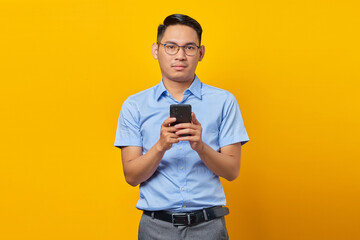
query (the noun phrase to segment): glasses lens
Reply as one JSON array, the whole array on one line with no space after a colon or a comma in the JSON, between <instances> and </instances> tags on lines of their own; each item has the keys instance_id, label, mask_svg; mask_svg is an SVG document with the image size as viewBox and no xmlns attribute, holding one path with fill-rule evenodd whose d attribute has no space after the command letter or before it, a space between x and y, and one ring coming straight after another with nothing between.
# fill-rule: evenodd
<instances>
[{"instance_id":1,"label":"glasses lens","mask_svg":"<svg viewBox=\"0 0 360 240\"><path fill-rule=\"evenodd\" d=\"M166 44L165 47L165 51L169 54L176 54L178 50L178 46L174 44Z\"/></svg>"},{"instance_id":2,"label":"glasses lens","mask_svg":"<svg viewBox=\"0 0 360 240\"><path fill-rule=\"evenodd\" d=\"M192 56L196 55L196 54L198 50L197 46L192 45L188 45L184 47L185 53L190 56Z\"/></svg>"}]
</instances>

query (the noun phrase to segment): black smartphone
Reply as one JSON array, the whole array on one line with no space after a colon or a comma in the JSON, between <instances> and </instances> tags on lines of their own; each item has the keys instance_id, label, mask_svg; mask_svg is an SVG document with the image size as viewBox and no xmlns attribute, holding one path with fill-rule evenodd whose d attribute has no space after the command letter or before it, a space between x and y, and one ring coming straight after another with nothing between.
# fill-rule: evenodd
<instances>
[{"instance_id":1,"label":"black smartphone","mask_svg":"<svg viewBox=\"0 0 360 240\"><path fill-rule=\"evenodd\" d=\"M173 126L180 123L190 123L191 121L191 115L192 109L190 104L171 104L170 107L170 117L174 117L176 118L176 122L169 124L172 126ZM180 135L183 136L191 136L187 134L185 135Z\"/></svg>"}]
</instances>

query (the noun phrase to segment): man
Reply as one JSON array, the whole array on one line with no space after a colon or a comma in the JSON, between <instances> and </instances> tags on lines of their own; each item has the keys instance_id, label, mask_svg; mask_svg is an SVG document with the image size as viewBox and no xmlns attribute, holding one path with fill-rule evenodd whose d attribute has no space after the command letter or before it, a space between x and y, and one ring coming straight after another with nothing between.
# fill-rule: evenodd
<instances>
[{"instance_id":1,"label":"man","mask_svg":"<svg viewBox=\"0 0 360 240\"><path fill-rule=\"evenodd\" d=\"M225 196L219 177L232 181L239 175L240 165L241 146L249 140L243 122L239 107L234 96L229 92L201 83L195 72L198 62L204 58L205 47L201 45L202 28L198 22L186 15L175 14L167 17L158 28L157 43L152 45L152 53L154 58L158 60L162 75L162 80L158 85L129 97L123 104L118 122L115 145L121 148L124 173L126 181L133 186L140 185L140 197L136 207L144 211L139 226L139 239L212 239L216 240L228 238L224 217L228 212ZM183 123L171 126L177 119L169 117L169 105L180 103L192 105L192 123Z\"/></svg>"}]
</instances>

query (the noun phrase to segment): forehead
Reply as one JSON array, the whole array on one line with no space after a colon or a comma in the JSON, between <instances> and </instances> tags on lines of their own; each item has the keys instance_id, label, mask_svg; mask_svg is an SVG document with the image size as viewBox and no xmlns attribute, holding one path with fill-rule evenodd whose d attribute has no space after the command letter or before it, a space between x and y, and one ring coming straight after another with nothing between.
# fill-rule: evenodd
<instances>
[{"instance_id":1,"label":"forehead","mask_svg":"<svg viewBox=\"0 0 360 240\"><path fill-rule=\"evenodd\" d=\"M172 25L167 27L163 36L162 41L163 42L173 42L177 43L181 45L193 42L194 43L199 44L199 40L196 31L192 28L188 26L184 25Z\"/></svg>"}]
</instances>

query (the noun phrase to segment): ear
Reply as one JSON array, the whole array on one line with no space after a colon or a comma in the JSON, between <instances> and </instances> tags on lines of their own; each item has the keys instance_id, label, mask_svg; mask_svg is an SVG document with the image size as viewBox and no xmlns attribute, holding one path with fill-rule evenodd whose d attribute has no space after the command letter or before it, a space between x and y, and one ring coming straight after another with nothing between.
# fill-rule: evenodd
<instances>
[{"instance_id":1,"label":"ear","mask_svg":"<svg viewBox=\"0 0 360 240\"><path fill-rule=\"evenodd\" d=\"M200 45L199 54L200 52L199 57L199 61L203 61L202 60L205 54L205 47L203 44L201 47Z\"/></svg>"},{"instance_id":2,"label":"ear","mask_svg":"<svg viewBox=\"0 0 360 240\"><path fill-rule=\"evenodd\" d=\"M152 54L154 58L154 59L158 59L158 44L154 43L153 43L151 47Z\"/></svg>"}]
</instances>

